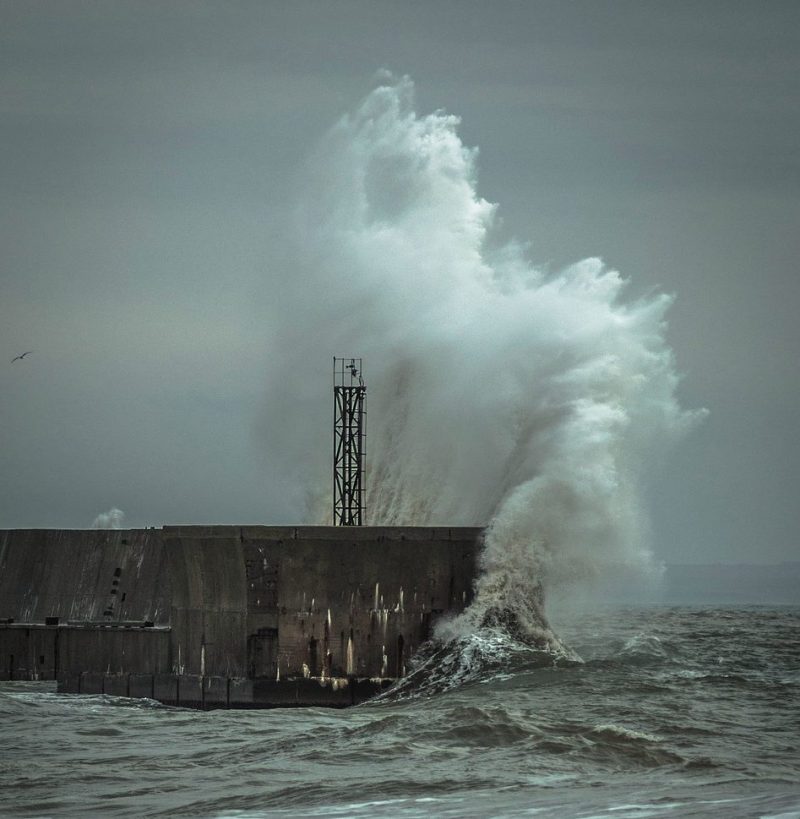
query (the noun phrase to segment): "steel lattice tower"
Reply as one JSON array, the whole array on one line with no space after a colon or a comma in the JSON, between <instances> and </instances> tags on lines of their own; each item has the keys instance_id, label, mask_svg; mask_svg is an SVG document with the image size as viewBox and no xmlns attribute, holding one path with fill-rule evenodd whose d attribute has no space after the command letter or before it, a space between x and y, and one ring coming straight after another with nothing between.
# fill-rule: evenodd
<instances>
[{"instance_id":1,"label":"steel lattice tower","mask_svg":"<svg viewBox=\"0 0 800 819\"><path fill-rule=\"evenodd\" d=\"M362 358L333 358L334 416L334 440L333 463L334 486L333 503L333 525L359 526L363 524L364 509L365 444L366 432L366 389L362 374Z\"/></svg>"}]
</instances>

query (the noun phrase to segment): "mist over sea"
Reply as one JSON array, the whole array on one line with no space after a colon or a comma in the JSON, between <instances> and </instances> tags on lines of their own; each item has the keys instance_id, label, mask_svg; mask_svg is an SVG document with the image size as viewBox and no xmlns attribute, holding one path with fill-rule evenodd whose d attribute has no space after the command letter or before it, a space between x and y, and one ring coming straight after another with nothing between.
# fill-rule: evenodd
<instances>
[{"instance_id":1,"label":"mist over sea","mask_svg":"<svg viewBox=\"0 0 800 819\"><path fill-rule=\"evenodd\" d=\"M758 606L727 608L649 606L554 614L562 638L583 657L584 663L542 667L522 651L487 665L470 680L429 696L418 692L345 710L306 709L202 712L164 707L150 701L97 696L55 695L49 683L0 683L0 813L4 816L198 816L202 817L327 816L753 817L800 817L800 608Z\"/></svg>"}]
</instances>

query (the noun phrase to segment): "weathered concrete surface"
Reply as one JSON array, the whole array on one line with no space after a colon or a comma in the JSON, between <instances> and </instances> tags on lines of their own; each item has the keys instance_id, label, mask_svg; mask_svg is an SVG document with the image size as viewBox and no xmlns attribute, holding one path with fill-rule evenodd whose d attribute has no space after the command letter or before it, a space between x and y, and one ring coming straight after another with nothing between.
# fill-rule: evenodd
<instances>
[{"instance_id":1,"label":"weathered concrete surface","mask_svg":"<svg viewBox=\"0 0 800 819\"><path fill-rule=\"evenodd\" d=\"M173 639L173 662L175 672L181 674L221 674L227 677L246 676L246 635L247 605L245 569L239 527L164 527L162 535L172 581L171 620Z\"/></svg>"},{"instance_id":2,"label":"weathered concrete surface","mask_svg":"<svg viewBox=\"0 0 800 819\"><path fill-rule=\"evenodd\" d=\"M264 679L227 678L216 676L162 674L110 673L89 671L74 675L59 676L57 689L59 693L96 694L155 699L167 705L208 710L223 709L247 709L285 707L347 707L364 702L389 687L394 681L390 678L315 679L301 677L278 680Z\"/></svg>"},{"instance_id":3,"label":"weathered concrete surface","mask_svg":"<svg viewBox=\"0 0 800 819\"><path fill-rule=\"evenodd\" d=\"M0 679L59 679L59 690L77 693L127 692L132 696L152 696L163 702L198 707L254 707L307 704L346 705L366 698L405 673L407 660L429 635L436 618L462 610L471 599L481 535L477 528L351 527L182 526L143 530L95 531L13 530L0 533Z\"/></svg>"},{"instance_id":4,"label":"weathered concrete surface","mask_svg":"<svg viewBox=\"0 0 800 819\"><path fill-rule=\"evenodd\" d=\"M465 530L408 528L339 528L335 530L308 527L297 529L289 543L265 529L244 529L242 533L246 559L250 567L250 633L269 626L271 612L276 616L280 648L267 659L268 647L259 659L251 657L251 670L257 659L261 662L259 677L290 673L306 665L310 676L402 677L408 658L429 635L432 620L447 612L459 611L471 600L475 566L475 547L479 531ZM272 584L277 585L277 599L271 608L269 604Z\"/></svg>"},{"instance_id":5,"label":"weathered concrete surface","mask_svg":"<svg viewBox=\"0 0 800 819\"><path fill-rule=\"evenodd\" d=\"M160 530L0 530L0 618L12 617L19 622L44 622L47 616L58 616L61 621L151 621L157 624L169 625L170 574L166 569L166 556Z\"/></svg>"},{"instance_id":6,"label":"weathered concrete surface","mask_svg":"<svg viewBox=\"0 0 800 819\"><path fill-rule=\"evenodd\" d=\"M103 670L116 673L123 673L133 668L152 673L171 671L170 652L170 629L163 627L146 629L141 626L73 625L15 624L0 624L0 658L3 662L0 672L0 679L37 680L55 679L62 676L75 676L86 670Z\"/></svg>"}]
</instances>

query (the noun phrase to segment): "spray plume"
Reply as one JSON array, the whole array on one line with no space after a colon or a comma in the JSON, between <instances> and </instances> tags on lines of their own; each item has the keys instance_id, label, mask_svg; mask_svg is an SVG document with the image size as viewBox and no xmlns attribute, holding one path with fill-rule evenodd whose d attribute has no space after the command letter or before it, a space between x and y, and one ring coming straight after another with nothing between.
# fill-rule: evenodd
<instances>
[{"instance_id":1,"label":"spray plume","mask_svg":"<svg viewBox=\"0 0 800 819\"><path fill-rule=\"evenodd\" d=\"M640 495L646 465L698 417L680 410L675 397L677 379L664 335L664 317L672 299L664 294L631 303L624 301L625 280L597 259L587 259L553 275L529 264L524 246L496 242L496 207L476 194L476 151L464 147L457 134L458 118L441 112L419 117L413 109L413 84L406 78L377 88L325 136L311 160L293 218L292 274L281 282L273 321L282 355L268 416L293 418L292 428L270 443L270 454L284 467L301 447L319 454L301 465L304 483L312 471L323 488L330 484L328 404L308 395L308 384L320 379L308 362L329 362L331 354L364 356L369 394L367 515L369 523L387 525L489 525L475 603L464 617L446 627L449 635L496 626L512 612L514 629L547 643L552 641L541 612L541 583L551 585L591 576L609 565L646 566L650 558ZM316 497L318 522L328 522L329 497L322 490Z\"/></svg>"},{"instance_id":2,"label":"spray plume","mask_svg":"<svg viewBox=\"0 0 800 819\"><path fill-rule=\"evenodd\" d=\"M115 507L97 515L91 526L92 529L112 529L114 530L121 529L123 526L125 515L123 511Z\"/></svg>"}]
</instances>

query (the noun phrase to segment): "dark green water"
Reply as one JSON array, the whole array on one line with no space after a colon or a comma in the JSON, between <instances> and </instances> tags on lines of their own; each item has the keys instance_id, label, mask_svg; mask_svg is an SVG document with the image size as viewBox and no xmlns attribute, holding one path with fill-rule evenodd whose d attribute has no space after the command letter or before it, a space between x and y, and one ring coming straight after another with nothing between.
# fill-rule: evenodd
<instances>
[{"instance_id":1,"label":"dark green water","mask_svg":"<svg viewBox=\"0 0 800 819\"><path fill-rule=\"evenodd\" d=\"M314 709L202 713L120 698L56 695L50 684L0 683L0 813L4 816L327 816L752 817L800 817L800 608L622 608L562 618L556 624L562 637L584 658L582 666L539 668L524 656L506 652L442 692L337 711ZM474 646L475 653L496 651L497 647Z\"/></svg>"}]
</instances>

